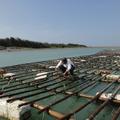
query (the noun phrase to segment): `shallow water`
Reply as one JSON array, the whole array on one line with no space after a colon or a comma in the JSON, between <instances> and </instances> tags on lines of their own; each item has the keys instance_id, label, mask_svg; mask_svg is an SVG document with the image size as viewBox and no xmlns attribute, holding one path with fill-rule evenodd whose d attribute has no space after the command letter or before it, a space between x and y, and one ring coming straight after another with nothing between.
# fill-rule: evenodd
<instances>
[{"instance_id":1,"label":"shallow water","mask_svg":"<svg viewBox=\"0 0 120 120\"><path fill-rule=\"evenodd\" d=\"M120 49L120 48L73 48L69 49L44 49L38 50L22 51L6 52L2 52L1 50L0 55L0 67L9 66L13 65L26 63L35 62L41 61L54 59L64 57L73 57L78 56L89 55L93 54L102 50L111 49Z\"/></svg>"}]
</instances>

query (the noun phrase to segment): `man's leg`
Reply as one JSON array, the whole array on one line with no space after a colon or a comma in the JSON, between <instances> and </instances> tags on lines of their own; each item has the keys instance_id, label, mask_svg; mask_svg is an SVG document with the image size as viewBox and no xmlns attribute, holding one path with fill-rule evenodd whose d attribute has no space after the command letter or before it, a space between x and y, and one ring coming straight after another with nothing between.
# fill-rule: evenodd
<instances>
[{"instance_id":1,"label":"man's leg","mask_svg":"<svg viewBox=\"0 0 120 120\"><path fill-rule=\"evenodd\" d=\"M70 70L70 74L73 76L74 75L73 70L76 68L72 65Z\"/></svg>"},{"instance_id":2,"label":"man's leg","mask_svg":"<svg viewBox=\"0 0 120 120\"><path fill-rule=\"evenodd\" d=\"M67 70L66 69L63 65L60 65L59 68L63 73ZM69 75L68 74L67 72L65 76Z\"/></svg>"},{"instance_id":3,"label":"man's leg","mask_svg":"<svg viewBox=\"0 0 120 120\"><path fill-rule=\"evenodd\" d=\"M63 65L60 65L59 68L63 73L67 70L66 69Z\"/></svg>"}]
</instances>

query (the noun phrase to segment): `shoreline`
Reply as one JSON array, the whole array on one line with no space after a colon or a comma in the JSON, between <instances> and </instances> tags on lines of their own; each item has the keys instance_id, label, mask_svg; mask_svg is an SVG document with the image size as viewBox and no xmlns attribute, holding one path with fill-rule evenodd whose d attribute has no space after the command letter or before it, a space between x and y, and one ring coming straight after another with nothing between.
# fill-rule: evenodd
<instances>
[{"instance_id":1,"label":"shoreline","mask_svg":"<svg viewBox=\"0 0 120 120\"><path fill-rule=\"evenodd\" d=\"M1 49L0 52L8 52L21 51L26 51L37 50L41 50L54 49L70 49L77 48L75 49L80 48L90 48L88 47L77 47L69 48L65 47L67 48L11 48Z\"/></svg>"},{"instance_id":2,"label":"shoreline","mask_svg":"<svg viewBox=\"0 0 120 120\"><path fill-rule=\"evenodd\" d=\"M54 49L71 49L76 48L74 49L80 48L78 49L82 48L81 49L85 48L83 49L90 48L120 48L120 46L103 46L101 47L78 47L66 48L68 47L64 48L23 48L19 47L21 48L15 48L17 47L14 48L8 47L4 49L0 49L0 52L11 52L22 51L26 51L37 50L41 50Z\"/></svg>"}]
</instances>

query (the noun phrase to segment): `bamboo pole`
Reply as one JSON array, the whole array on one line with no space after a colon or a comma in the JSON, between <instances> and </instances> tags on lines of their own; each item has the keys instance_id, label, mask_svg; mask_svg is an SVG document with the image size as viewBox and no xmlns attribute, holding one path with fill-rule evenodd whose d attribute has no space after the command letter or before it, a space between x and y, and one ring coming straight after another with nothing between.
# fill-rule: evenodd
<instances>
[{"instance_id":1,"label":"bamboo pole","mask_svg":"<svg viewBox=\"0 0 120 120\"><path fill-rule=\"evenodd\" d=\"M112 82L112 80L100 80L103 82ZM120 83L120 80L118 80L118 83Z\"/></svg>"},{"instance_id":2,"label":"bamboo pole","mask_svg":"<svg viewBox=\"0 0 120 120\"><path fill-rule=\"evenodd\" d=\"M87 98L92 99L96 96L86 95L88 94L83 94L79 93L81 94L76 94L76 96ZM113 99L112 102L119 104L120 104L120 100ZM106 100L106 98L100 97L99 96L99 100L104 101ZM72 92L67 91L64 93L68 94L72 94ZM58 91L57 89L56 91Z\"/></svg>"},{"instance_id":3,"label":"bamboo pole","mask_svg":"<svg viewBox=\"0 0 120 120\"><path fill-rule=\"evenodd\" d=\"M58 118L65 116L64 115L55 111L51 109L50 108L49 113L50 115L55 117ZM40 110L45 108L45 107L36 103L35 102L32 106L35 108L39 109ZM72 118L71 118L68 120L76 120ZM45 110L45 112L46 112L46 111Z\"/></svg>"},{"instance_id":4,"label":"bamboo pole","mask_svg":"<svg viewBox=\"0 0 120 120\"><path fill-rule=\"evenodd\" d=\"M111 119L112 120L117 120L117 119L120 114L120 106L117 111L115 113Z\"/></svg>"}]
</instances>

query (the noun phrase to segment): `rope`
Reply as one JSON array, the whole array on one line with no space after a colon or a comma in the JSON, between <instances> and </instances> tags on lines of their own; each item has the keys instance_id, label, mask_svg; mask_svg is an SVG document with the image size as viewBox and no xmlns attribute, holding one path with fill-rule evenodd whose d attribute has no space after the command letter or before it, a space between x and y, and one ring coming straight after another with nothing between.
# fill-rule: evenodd
<instances>
[{"instance_id":1,"label":"rope","mask_svg":"<svg viewBox=\"0 0 120 120\"><path fill-rule=\"evenodd\" d=\"M64 83L63 85L65 93L66 91L66 87Z\"/></svg>"},{"instance_id":2,"label":"rope","mask_svg":"<svg viewBox=\"0 0 120 120\"><path fill-rule=\"evenodd\" d=\"M44 120L45 114L45 110L43 113L42 120Z\"/></svg>"},{"instance_id":3,"label":"rope","mask_svg":"<svg viewBox=\"0 0 120 120\"><path fill-rule=\"evenodd\" d=\"M10 83L13 79L13 77L10 77L10 81L8 81L8 84L3 87L2 88L3 91L5 87L9 86Z\"/></svg>"}]
</instances>

